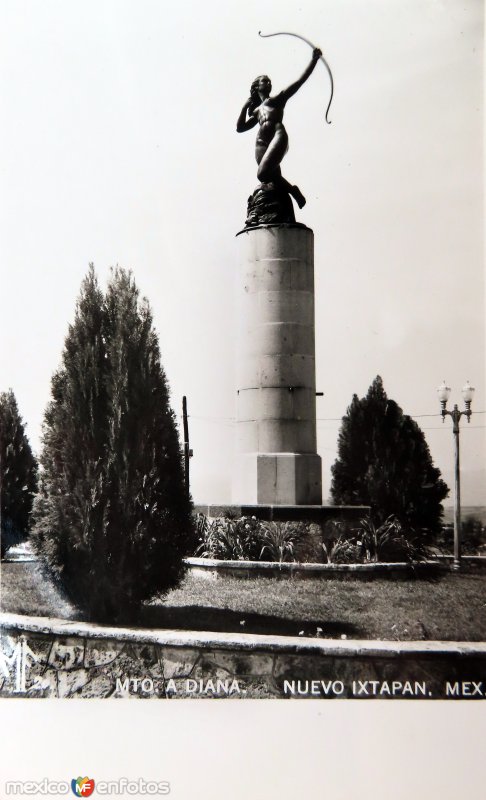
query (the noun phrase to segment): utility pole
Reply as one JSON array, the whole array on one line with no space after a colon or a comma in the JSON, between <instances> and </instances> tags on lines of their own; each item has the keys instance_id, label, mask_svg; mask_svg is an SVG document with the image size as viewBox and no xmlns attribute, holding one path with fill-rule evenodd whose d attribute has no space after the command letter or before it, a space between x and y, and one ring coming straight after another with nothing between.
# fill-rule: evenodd
<instances>
[{"instance_id":1,"label":"utility pole","mask_svg":"<svg viewBox=\"0 0 486 800\"><path fill-rule=\"evenodd\" d=\"M184 446L184 478L187 497L189 497L190 493L189 463L189 459L192 457L193 453L189 445L189 432L187 408L187 399L184 395L182 400L183 420Z\"/></svg>"}]
</instances>

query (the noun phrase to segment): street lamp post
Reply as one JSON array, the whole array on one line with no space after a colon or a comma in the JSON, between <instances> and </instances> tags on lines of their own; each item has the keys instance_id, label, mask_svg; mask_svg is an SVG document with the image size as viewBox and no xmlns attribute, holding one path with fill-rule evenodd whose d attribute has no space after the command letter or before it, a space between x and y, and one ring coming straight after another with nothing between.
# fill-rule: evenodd
<instances>
[{"instance_id":1,"label":"street lamp post","mask_svg":"<svg viewBox=\"0 0 486 800\"><path fill-rule=\"evenodd\" d=\"M451 416L453 424L454 446L454 554L453 569L457 570L460 569L461 556L461 517L460 494L460 470L459 425L461 416L466 416L469 424L472 412L470 408L475 389L467 382L462 389L462 393L465 403L465 410L460 412L456 403L452 411L447 410L446 407L451 391L444 381L438 388L438 395L441 406L442 421L444 422L446 415Z\"/></svg>"}]
</instances>

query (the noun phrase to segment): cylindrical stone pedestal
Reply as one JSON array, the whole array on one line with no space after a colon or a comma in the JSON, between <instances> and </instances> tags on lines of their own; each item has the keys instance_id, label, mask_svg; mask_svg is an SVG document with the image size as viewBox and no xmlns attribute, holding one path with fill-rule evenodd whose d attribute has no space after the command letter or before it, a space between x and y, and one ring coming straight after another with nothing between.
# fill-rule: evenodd
<instances>
[{"instance_id":1,"label":"cylindrical stone pedestal","mask_svg":"<svg viewBox=\"0 0 486 800\"><path fill-rule=\"evenodd\" d=\"M322 503L321 460L316 451L314 296L313 231L303 225L297 224L261 225L241 231L237 237L240 256L238 274L237 417L237 449L235 474L233 484L233 502L246 504L313 505Z\"/></svg>"}]
</instances>

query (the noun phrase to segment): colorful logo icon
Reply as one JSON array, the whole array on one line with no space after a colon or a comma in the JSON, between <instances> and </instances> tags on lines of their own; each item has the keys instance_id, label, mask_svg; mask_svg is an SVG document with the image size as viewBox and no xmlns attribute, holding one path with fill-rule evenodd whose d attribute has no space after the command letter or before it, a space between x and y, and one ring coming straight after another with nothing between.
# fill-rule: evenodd
<instances>
[{"instance_id":1,"label":"colorful logo icon","mask_svg":"<svg viewBox=\"0 0 486 800\"><path fill-rule=\"evenodd\" d=\"M89 797L93 793L95 786L95 780L87 777L79 777L76 779L72 779L71 783L71 787L73 792L76 797Z\"/></svg>"}]
</instances>

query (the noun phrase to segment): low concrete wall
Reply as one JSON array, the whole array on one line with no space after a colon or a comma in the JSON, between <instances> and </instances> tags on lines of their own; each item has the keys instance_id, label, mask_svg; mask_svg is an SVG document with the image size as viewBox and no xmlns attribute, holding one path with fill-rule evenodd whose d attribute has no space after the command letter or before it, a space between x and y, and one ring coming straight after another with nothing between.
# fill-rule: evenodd
<instances>
[{"instance_id":1,"label":"low concrete wall","mask_svg":"<svg viewBox=\"0 0 486 800\"><path fill-rule=\"evenodd\" d=\"M1 643L0 656L0 697L114 698L201 698L217 697L242 698L479 699L486 695L486 643L442 642L383 642L356 640L327 640L292 637L181 631L166 631L114 628L10 614L0 614Z\"/></svg>"},{"instance_id":2,"label":"low concrete wall","mask_svg":"<svg viewBox=\"0 0 486 800\"><path fill-rule=\"evenodd\" d=\"M191 574L196 577L214 579L226 577L248 578L263 577L284 579L289 578L305 580L309 579L372 580L378 578L388 578L393 580L406 579L413 577L431 577L450 570L450 564L446 562L442 564L436 561L420 562L413 565L406 562L391 563L341 564L326 564L287 562L266 562L223 560L191 557L184 560Z\"/></svg>"},{"instance_id":3,"label":"low concrete wall","mask_svg":"<svg viewBox=\"0 0 486 800\"><path fill-rule=\"evenodd\" d=\"M330 520L335 520L353 522L358 522L365 517L369 516L370 506L328 505L291 505L253 504L239 505L229 505L196 505L194 509L195 513L203 514L211 519L224 517L237 518L244 516L251 517L264 521L284 522L289 521L302 521L323 524Z\"/></svg>"}]
</instances>

